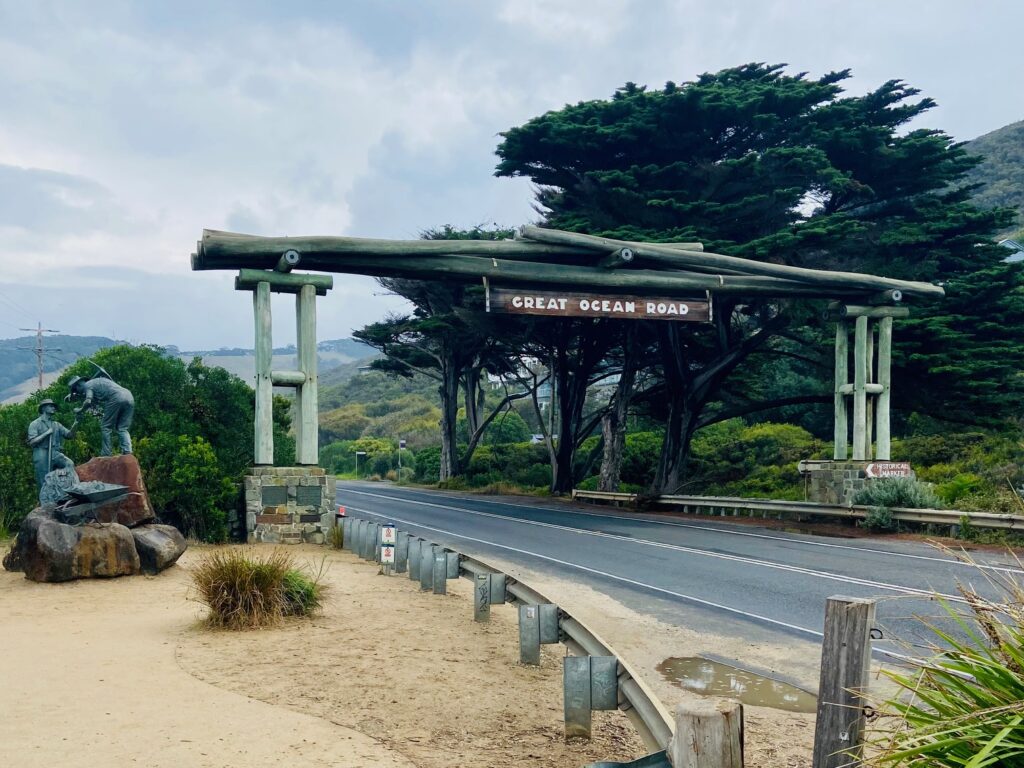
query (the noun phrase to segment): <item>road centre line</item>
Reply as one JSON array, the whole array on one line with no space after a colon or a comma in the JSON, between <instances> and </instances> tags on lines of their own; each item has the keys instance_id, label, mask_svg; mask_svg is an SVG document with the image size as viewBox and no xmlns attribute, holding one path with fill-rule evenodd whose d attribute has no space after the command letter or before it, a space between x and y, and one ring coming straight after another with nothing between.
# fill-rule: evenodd
<instances>
[{"instance_id":1,"label":"road centre line","mask_svg":"<svg viewBox=\"0 0 1024 768\"><path fill-rule=\"evenodd\" d=\"M960 560L877 549L873 548L806 540L777 535L740 531L694 523L666 520L653 520L646 518L583 511L571 509L561 509L479 498L472 498L474 502L561 514L567 514L598 519L607 519L700 530L731 535L764 539L777 542L786 542L801 545L840 549L894 557L922 560L951 565L1024 575L1024 570L1014 567L964 562ZM412 491L454 500L461 500L466 497L440 493Z\"/></svg>"},{"instance_id":2,"label":"road centre line","mask_svg":"<svg viewBox=\"0 0 1024 768\"><path fill-rule=\"evenodd\" d=\"M963 597L910 587L848 576L765 560L721 553L598 531L593 531L545 522L533 521L453 506L366 492L349 490L353 493L399 502L451 510L516 523L560 530L582 535L606 538L719 559L753 565L850 584L897 592L906 595L931 599L937 597L952 602L966 602Z\"/></svg>"},{"instance_id":3,"label":"road centre line","mask_svg":"<svg viewBox=\"0 0 1024 768\"><path fill-rule=\"evenodd\" d=\"M392 515L354 507L348 507L354 511L378 517L390 522L395 522L473 542L506 550L551 562L562 566L579 570L644 589L667 595L687 601L796 631L811 635L817 638L824 638L821 632L699 598L641 582L575 563L482 539L427 525L417 521L401 519Z\"/></svg>"}]
</instances>

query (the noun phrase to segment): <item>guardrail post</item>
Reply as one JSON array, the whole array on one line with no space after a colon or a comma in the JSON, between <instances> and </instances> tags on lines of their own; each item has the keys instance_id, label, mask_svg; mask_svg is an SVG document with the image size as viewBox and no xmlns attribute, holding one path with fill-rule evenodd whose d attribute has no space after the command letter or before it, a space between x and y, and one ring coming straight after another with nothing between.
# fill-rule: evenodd
<instances>
[{"instance_id":1,"label":"guardrail post","mask_svg":"<svg viewBox=\"0 0 1024 768\"><path fill-rule=\"evenodd\" d=\"M507 581L507 575L500 573L490 574L490 605L497 605L506 603Z\"/></svg>"},{"instance_id":2,"label":"guardrail post","mask_svg":"<svg viewBox=\"0 0 1024 768\"><path fill-rule=\"evenodd\" d=\"M864 716L864 696L868 687L871 651L870 633L875 620L875 600L835 596L827 600L812 764L813 768L835 768L859 764L863 748Z\"/></svg>"},{"instance_id":3,"label":"guardrail post","mask_svg":"<svg viewBox=\"0 0 1024 768\"><path fill-rule=\"evenodd\" d=\"M345 517L343 521L343 549L346 550L352 551L353 547L353 519L349 517Z\"/></svg>"},{"instance_id":4,"label":"guardrail post","mask_svg":"<svg viewBox=\"0 0 1024 768\"><path fill-rule=\"evenodd\" d=\"M560 642L559 629L558 607L553 604L538 604L539 625L539 642L542 644L556 644Z\"/></svg>"},{"instance_id":5,"label":"guardrail post","mask_svg":"<svg viewBox=\"0 0 1024 768\"><path fill-rule=\"evenodd\" d=\"M727 699L702 699L691 703L679 705L675 712L675 732L669 743L667 751L669 761L674 768L743 768L743 711L741 703Z\"/></svg>"},{"instance_id":6,"label":"guardrail post","mask_svg":"<svg viewBox=\"0 0 1024 768\"><path fill-rule=\"evenodd\" d=\"M383 526L378 523L374 523L374 529L375 533L374 537L373 552L373 560L377 563L381 563L381 550L383 543L382 539L383 535Z\"/></svg>"},{"instance_id":7,"label":"guardrail post","mask_svg":"<svg viewBox=\"0 0 1024 768\"><path fill-rule=\"evenodd\" d=\"M446 579L458 579L460 572L460 562L461 558L459 553L454 551L445 550L446 559Z\"/></svg>"},{"instance_id":8,"label":"guardrail post","mask_svg":"<svg viewBox=\"0 0 1024 768\"><path fill-rule=\"evenodd\" d=\"M405 573L408 565L409 546L411 534L403 533L396 531L395 568L395 573Z\"/></svg>"},{"instance_id":9,"label":"guardrail post","mask_svg":"<svg viewBox=\"0 0 1024 768\"><path fill-rule=\"evenodd\" d=\"M565 739L575 738L590 739L592 722L591 711L590 656L564 656L563 675Z\"/></svg>"},{"instance_id":10,"label":"guardrail post","mask_svg":"<svg viewBox=\"0 0 1024 768\"><path fill-rule=\"evenodd\" d=\"M421 547L423 542L422 538L410 536L408 555L408 575L411 580L418 581L420 577Z\"/></svg>"},{"instance_id":11,"label":"guardrail post","mask_svg":"<svg viewBox=\"0 0 1024 768\"><path fill-rule=\"evenodd\" d=\"M591 738L591 711L602 710L614 710L618 708L618 660L613 656L566 656L563 665L563 677L565 728L565 738ZM536 606L520 606L528 608Z\"/></svg>"},{"instance_id":12,"label":"guardrail post","mask_svg":"<svg viewBox=\"0 0 1024 768\"><path fill-rule=\"evenodd\" d=\"M491 574L483 573L476 573L474 579L474 621L484 623L489 622L490 616L490 596Z\"/></svg>"},{"instance_id":13,"label":"guardrail post","mask_svg":"<svg viewBox=\"0 0 1024 768\"><path fill-rule=\"evenodd\" d=\"M447 563L448 559L447 554L443 547L439 545L435 545L432 549L432 583L433 593L442 595L446 593Z\"/></svg>"},{"instance_id":14,"label":"guardrail post","mask_svg":"<svg viewBox=\"0 0 1024 768\"><path fill-rule=\"evenodd\" d=\"M519 625L519 639L520 663L530 665L540 665L540 614L538 605L527 605L521 604L518 611Z\"/></svg>"},{"instance_id":15,"label":"guardrail post","mask_svg":"<svg viewBox=\"0 0 1024 768\"><path fill-rule=\"evenodd\" d=\"M433 584L433 545L424 540L421 546L419 575L420 579L420 588L424 591L432 590Z\"/></svg>"}]
</instances>

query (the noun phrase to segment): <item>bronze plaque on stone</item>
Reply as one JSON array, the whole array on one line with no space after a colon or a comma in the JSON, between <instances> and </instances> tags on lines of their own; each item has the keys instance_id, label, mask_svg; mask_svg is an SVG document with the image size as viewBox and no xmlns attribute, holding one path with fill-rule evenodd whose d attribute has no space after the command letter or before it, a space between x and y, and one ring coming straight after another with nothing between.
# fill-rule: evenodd
<instances>
[{"instance_id":1,"label":"bronze plaque on stone","mask_svg":"<svg viewBox=\"0 0 1024 768\"><path fill-rule=\"evenodd\" d=\"M262 504L264 507L285 505L287 502L287 489L283 486L263 486L262 491Z\"/></svg>"},{"instance_id":2,"label":"bronze plaque on stone","mask_svg":"<svg viewBox=\"0 0 1024 768\"><path fill-rule=\"evenodd\" d=\"M323 496L323 487L318 485L316 486L298 486L296 496L296 504L299 506L309 506L320 507Z\"/></svg>"}]
</instances>

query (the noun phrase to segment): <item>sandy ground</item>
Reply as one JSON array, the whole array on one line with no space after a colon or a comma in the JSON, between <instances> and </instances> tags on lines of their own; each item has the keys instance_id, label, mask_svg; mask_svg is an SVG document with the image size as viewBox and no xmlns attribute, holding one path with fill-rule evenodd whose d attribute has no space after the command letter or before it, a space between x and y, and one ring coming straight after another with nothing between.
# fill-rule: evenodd
<instances>
[{"instance_id":1,"label":"sandy ground","mask_svg":"<svg viewBox=\"0 0 1024 768\"><path fill-rule=\"evenodd\" d=\"M158 576L85 581L56 585L31 583L19 575L0 570L0 628L5 652L0 657L0 765L18 768L145 764L154 768L289 766L390 766L512 768L516 766L580 766L597 759L626 759L646 752L623 713L594 713L594 741L567 745L562 736L560 646L545 646L541 668L519 665L514 608L495 606L489 625L473 623L468 580L452 581L447 596L425 594L405 576L379 577L377 566L320 546L289 549L317 569L322 558L330 597L322 614L311 621L293 621L274 629L236 633L207 631L200 625L201 607L188 599L189 570L203 551L193 547L179 565Z\"/></svg>"}]
</instances>

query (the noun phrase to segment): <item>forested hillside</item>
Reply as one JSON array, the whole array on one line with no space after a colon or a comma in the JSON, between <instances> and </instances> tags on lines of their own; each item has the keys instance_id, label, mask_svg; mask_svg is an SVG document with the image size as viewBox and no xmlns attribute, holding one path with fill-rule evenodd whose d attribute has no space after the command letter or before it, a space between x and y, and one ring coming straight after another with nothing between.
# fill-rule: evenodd
<instances>
[{"instance_id":1,"label":"forested hillside","mask_svg":"<svg viewBox=\"0 0 1024 768\"><path fill-rule=\"evenodd\" d=\"M973 195L974 202L985 208L1003 206L1015 208L1019 214L1015 227L1011 232L1020 232L1024 225L1024 119L1003 127L977 138L966 145L968 151L983 158L982 162L967 175L968 183L982 185Z\"/></svg>"}]
</instances>

